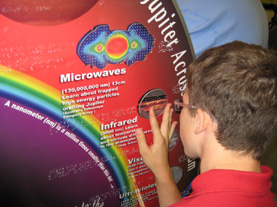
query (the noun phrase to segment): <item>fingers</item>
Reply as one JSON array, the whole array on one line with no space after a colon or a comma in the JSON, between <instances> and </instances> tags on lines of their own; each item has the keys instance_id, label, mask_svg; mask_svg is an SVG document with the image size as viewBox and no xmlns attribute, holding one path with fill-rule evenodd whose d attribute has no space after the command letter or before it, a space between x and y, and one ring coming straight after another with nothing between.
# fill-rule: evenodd
<instances>
[{"instance_id":1,"label":"fingers","mask_svg":"<svg viewBox=\"0 0 277 207\"><path fill-rule=\"evenodd\" d=\"M143 156L147 154L149 150L149 147L146 141L145 136L142 130L142 129L137 128L135 132L137 138L139 150L140 154Z\"/></svg>"},{"instance_id":2,"label":"fingers","mask_svg":"<svg viewBox=\"0 0 277 207\"><path fill-rule=\"evenodd\" d=\"M167 104L164 110L163 115L162 121L161 124L161 132L164 137L168 137L169 133L169 131L171 124L172 114L173 112L171 108L170 109L171 105L172 104Z\"/></svg>"},{"instance_id":3,"label":"fingers","mask_svg":"<svg viewBox=\"0 0 277 207\"><path fill-rule=\"evenodd\" d=\"M175 121L171 124L169 135L169 141L172 139L174 132L175 129L178 123L179 122Z\"/></svg>"},{"instance_id":4,"label":"fingers","mask_svg":"<svg viewBox=\"0 0 277 207\"><path fill-rule=\"evenodd\" d=\"M172 118L174 110L174 109L171 108L170 111L170 120L169 125L170 123L169 130L170 128L169 133L169 139L170 141L172 137L175 129L178 123L177 121L173 121L172 123Z\"/></svg>"},{"instance_id":5,"label":"fingers","mask_svg":"<svg viewBox=\"0 0 277 207\"><path fill-rule=\"evenodd\" d=\"M161 133L158 121L157 120L155 114L154 109L152 106L149 111L149 115L150 123L153 135L153 143L154 143L158 142L161 136Z\"/></svg>"},{"instance_id":6,"label":"fingers","mask_svg":"<svg viewBox=\"0 0 277 207\"><path fill-rule=\"evenodd\" d=\"M160 126L155 115L154 109L152 106L149 111L149 115L150 123L153 135L153 144L160 144L164 142L164 140L167 146L168 142L169 141L170 141L173 135L177 123L176 121L172 122L173 109L171 107L171 103L167 104L164 111L162 120L161 124L161 128ZM149 147L146 141L145 136L142 130L140 129L136 129L136 134L138 142L139 148L141 154L149 153L150 150L151 152L151 146Z\"/></svg>"}]
</instances>

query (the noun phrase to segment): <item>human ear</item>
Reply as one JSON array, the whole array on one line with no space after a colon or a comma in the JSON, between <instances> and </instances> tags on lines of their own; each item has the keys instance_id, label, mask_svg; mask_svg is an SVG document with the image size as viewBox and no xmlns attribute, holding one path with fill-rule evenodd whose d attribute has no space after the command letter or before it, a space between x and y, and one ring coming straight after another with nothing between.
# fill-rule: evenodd
<instances>
[{"instance_id":1,"label":"human ear","mask_svg":"<svg viewBox=\"0 0 277 207\"><path fill-rule=\"evenodd\" d=\"M210 119L209 115L204 111L202 109L198 108L197 110L196 119L196 124L194 132L196 134L198 134L206 130L208 126Z\"/></svg>"}]
</instances>

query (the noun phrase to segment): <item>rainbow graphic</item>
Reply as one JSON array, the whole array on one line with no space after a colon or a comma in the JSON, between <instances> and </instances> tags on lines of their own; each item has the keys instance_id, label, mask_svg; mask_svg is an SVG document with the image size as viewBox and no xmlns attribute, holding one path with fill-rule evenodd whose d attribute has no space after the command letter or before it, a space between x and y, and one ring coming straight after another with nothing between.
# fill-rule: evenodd
<instances>
[{"instance_id":1,"label":"rainbow graphic","mask_svg":"<svg viewBox=\"0 0 277 207\"><path fill-rule=\"evenodd\" d=\"M65 123L62 117L62 107L60 95L60 92L56 89L28 75L13 69L0 65L0 97L15 101L36 110L37 111L42 113L58 122L62 125L71 130L78 136L97 153L98 157L114 157L117 159L108 160L104 163L111 174L115 182L120 193L125 193L125 191L134 190L134 185L133 181L127 179L127 168L128 162L125 154L119 149L113 146L112 147L99 149L100 143L100 134L99 127L101 123L99 121L96 117L77 117L73 119L67 119ZM86 127L78 127L81 125Z\"/></svg>"},{"instance_id":2,"label":"rainbow graphic","mask_svg":"<svg viewBox=\"0 0 277 207\"><path fill-rule=\"evenodd\" d=\"M109 25L99 25L82 37L77 46L77 53L79 57L85 65L90 65L92 69L95 66L100 69L102 69L108 64L119 64L125 61L125 64L130 65L138 61L143 61L148 53L152 50L153 46L154 39L152 36L142 24L138 23L134 23L128 26L127 31L122 30L118 30L110 31Z\"/></svg>"}]
</instances>

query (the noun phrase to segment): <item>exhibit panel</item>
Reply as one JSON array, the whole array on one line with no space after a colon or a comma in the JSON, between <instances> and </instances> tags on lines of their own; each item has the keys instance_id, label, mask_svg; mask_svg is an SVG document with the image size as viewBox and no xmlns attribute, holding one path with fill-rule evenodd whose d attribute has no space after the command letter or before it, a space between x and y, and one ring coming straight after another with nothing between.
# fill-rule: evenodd
<instances>
[{"instance_id":1,"label":"exhibit panel","mask_svg":"<svg viewBox=\"0 0 277 207\"><path fill-rule=\"evenodd\" d=\"M135 132L135 128L143 128L148 144L152 144L152 134L149 122L149 108L153 106L158 120L160 122L165 105L181 98L186 86L186 70L194 55L189 43L189 38L184 28L173 2L165 0L149 1L107 0L57 1L27 0L23 1L7 0L0 3L1 50L0 57L0 170L1 206L70 206L75 207L126 206L159 206L154 177L151 171L145 166L139 153ZM184 192L187 186L197 173L196 161L185 156L177 127L170 145L169 157L175 181L180 191ZM179 114L174 112L173 119L178 120Z\"/></svg>"}]
</instances>

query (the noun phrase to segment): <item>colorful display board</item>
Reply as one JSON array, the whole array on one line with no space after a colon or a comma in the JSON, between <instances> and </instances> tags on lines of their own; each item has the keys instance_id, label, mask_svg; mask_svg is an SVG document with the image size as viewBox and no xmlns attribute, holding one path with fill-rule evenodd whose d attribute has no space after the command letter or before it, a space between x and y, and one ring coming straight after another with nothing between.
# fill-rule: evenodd
<instances>
[{"instance_id":1,"label":"colorful display board","mask_svg":"<svg viewBox=\"0 0 277 207\"><path fill-rule=\"evenodd\" d=\"M0 54L0 170L1 206L70 206L74 207L133 206L158 206L154 175L144 164L139 153L134 130L139 127L145 132L148 143L152 143L152 135L149 123L148 111L151 106L155 106L155 112L159 121L166 103L180 99L186 87L186 70L193 57L188 38L173 2L166 0L91 0L73 1L57 0L53 1L31 0L20 1L8 0L0 2L0 37L1 41ZM196 161L185 156L177 128L170 146L170 162L176 183L182 193L196 174ZM178 120L179 114L174 113L174 119Z\"/></svg>"}]
</instances>

